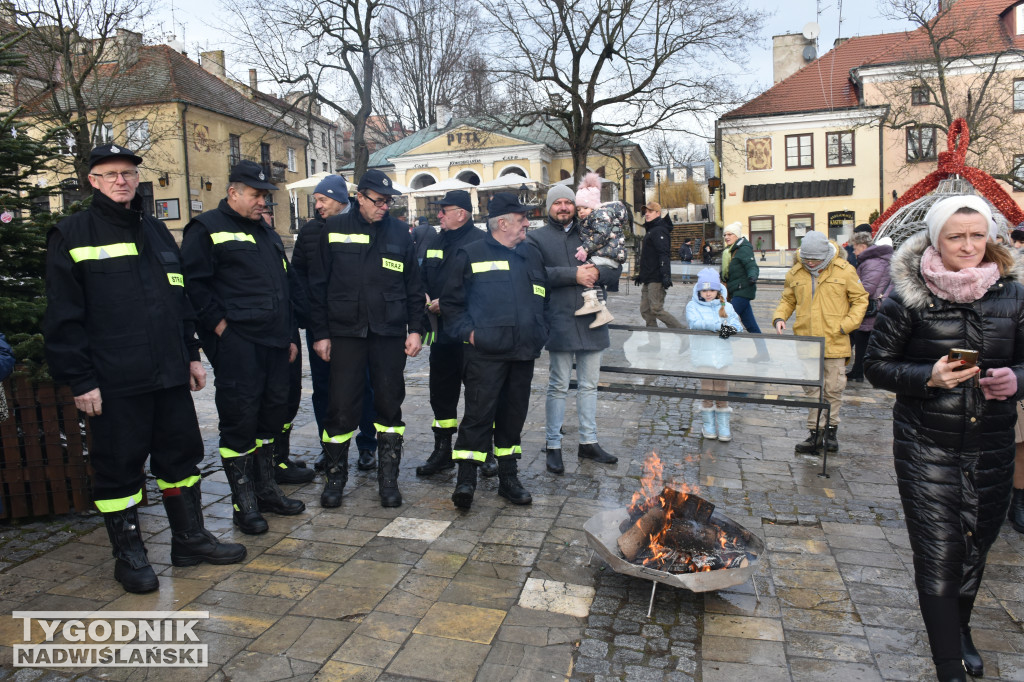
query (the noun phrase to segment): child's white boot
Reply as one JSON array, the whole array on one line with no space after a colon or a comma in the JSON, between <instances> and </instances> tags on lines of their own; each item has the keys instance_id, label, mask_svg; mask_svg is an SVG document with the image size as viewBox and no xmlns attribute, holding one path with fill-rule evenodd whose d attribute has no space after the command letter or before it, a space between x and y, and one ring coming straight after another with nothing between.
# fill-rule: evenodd
<instances>
[{"instance_id":1,"label":"child's white boot","mask_svg":"<svg viewBox=\"0 0 1024 682\"><path fill-rule=\"evenodd\" d=\"M615 319L608 310L605 301L599 301L600 306L595 319L589 326L589 328L596 328L611 322Z\"/></svg>"},{"instance_id":2,"label":"child's white boot","mask_svg":"<svg viewBox=\"0 0 1024 682\"><path fill-rule=\"evenodd\" d=\"M582 294L584 301L583 306L575 312L575 316L579 316L598 313L601 309L600 301L598 299L598 293L597 289L587 289L582 292Z\"/></svg>"},{"instance_id":3,"label":"child's white boot","mask_svg":"<svg viewBox=\"0 0 1024 682\"><path fill-rule=\"evenodd\" d=\"M729 407L717 407L717 427L718 439L723 442L731 441L730 419L733 408Z\"/></svg>"},{"instance_id":4,"label":"child's white boot","mask_svg":"<svg viewBox=\"0 0 1024 682\"><path fill-rule=\"evenodd\" d=\"M703 407L701 413L703 421L702 434L704 438L713 440L718 438L716 426L716 411L715 407Z\"/></svg>"}]
</instances>

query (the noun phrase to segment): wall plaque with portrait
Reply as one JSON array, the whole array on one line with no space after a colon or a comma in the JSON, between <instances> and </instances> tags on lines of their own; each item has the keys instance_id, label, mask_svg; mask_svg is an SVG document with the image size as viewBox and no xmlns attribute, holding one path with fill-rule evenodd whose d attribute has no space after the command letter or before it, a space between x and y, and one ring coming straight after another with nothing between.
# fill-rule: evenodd
<instances>
[{"instance_id":1,"label":"wall plaque with portrait","mask_svg":"<svg viewBox=\"0 0 1024 682\"><path fill-rule=\"evenodd\" d=\"M156 217L161 220L180 220L179 199L168 199L166 200L157 200L155 203L155 209Z\"/></svg>"},{"instance_id":2,"label":"wall plaque with portrait","mask_svg":"<svg viewBox=\"0 0 1024 682\"><path fill-rule=\"evenodd\" d=\"M748 138L746 141L746 148L747 170L751 171L772 170L772 140L769 136L759 138Z\"/></svg>"}]
</instances>

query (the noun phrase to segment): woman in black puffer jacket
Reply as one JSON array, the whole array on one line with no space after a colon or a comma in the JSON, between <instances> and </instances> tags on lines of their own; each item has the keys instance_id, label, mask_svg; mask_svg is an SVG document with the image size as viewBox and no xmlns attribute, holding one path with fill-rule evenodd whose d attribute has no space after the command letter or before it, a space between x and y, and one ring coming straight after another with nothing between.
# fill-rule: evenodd
<instances>
[{"instance_id":1,"label":"woman in black puffer jacket","mask_svg":"<svg viewBox=\"0 0 1024 682\"><path fill-rule=\"evenodd\" d=\"M969 622L988 551L997 536L1009 504L1014 458L1015 403L1024 389L1024 264L994 241L996 230L988 206L977 196L959 196L938 201L926 215L928 230L909 238L890 261L894 292L883 304L867 349L865 373L872 385L897 393L893 414L895 468L913 553L919 599L939 680L964 680L964 663L972 675L982 675L983 663L971 640ZM960 362L947 360L952 348L979 350L979 367L963 369Z\"/></svg>"}]
</instances>

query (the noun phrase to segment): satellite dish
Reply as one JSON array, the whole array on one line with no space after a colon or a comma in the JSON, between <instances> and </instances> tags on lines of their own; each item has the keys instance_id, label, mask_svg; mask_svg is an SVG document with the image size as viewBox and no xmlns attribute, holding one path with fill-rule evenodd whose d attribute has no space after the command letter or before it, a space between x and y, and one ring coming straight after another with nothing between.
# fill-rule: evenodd
<instances>
[{"instance_id":1,"label":"satellite dish","mask_svg":"<svg viewBox=\"0 0 1024 682\"><path fill-rule=\"evenodd\" d=\"M821 33L821 26L815 22L809 22L802 28L802 33L805 38L809 40L815 40Z\"/></svg>"},{"instance_id":2,"label":"satellite dish","mask_svg":"<svg viewBox=\"0 0 1024 682\"><path fill-rule=\"evenodd\" d=\"M806 62L810 62L815 60L817 56L815 47L812 45L807 45L804 49L802 54L803 58Z\"/></svg>"}]
</instances>

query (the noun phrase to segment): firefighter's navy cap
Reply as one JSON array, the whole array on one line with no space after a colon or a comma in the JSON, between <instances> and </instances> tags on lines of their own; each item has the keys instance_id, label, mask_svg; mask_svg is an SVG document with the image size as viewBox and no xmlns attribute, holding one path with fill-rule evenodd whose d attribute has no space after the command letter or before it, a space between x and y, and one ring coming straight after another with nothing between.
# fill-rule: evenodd
<instances>
[{"instance_id":1,"label":"firefighter's navy cap","mask_svg":"<svg viewBox=\"0 0 1024 682\"><path fill-rule=\"evenodd\" d=\"M114 144L106 144L94 148L90 153L88 161L90 170L97 164L108 159L121 158L128 160L137 166L142 164L143 159L131 151L122 146Z\"/></svg>"},{"instance_id":2,"label":"firefighter's navy cap","mask_svg":"<svg viewBox=\"0 0 1024 682\"><path fill-rule=\"evenodd\" d=\"M358 183L357 189L361 194L366 190L372 190L382 195L401 195L402 193L393 187L393 182L386 174L378 170L372 169L366 171Z\"/></svg>"},{"instance_id":3,"label":"firefighter's navy cap","mask_svg":"<svg viewBox=\"0 0 1024 682\"><path fill-rule=\"evenodd\" d=\"M437 203L440 207L453 206L463 209L472 214L471 198L469 193L463 190L451 190L444 195Z\"/></svg>"},{"instance_id":4,"label":"firefighter's navy cap","mask_svg":"<svg viewBox=\"0 0 1024 682\"><path fill-rule=\"evenodd\" d=\"M254 189L269 190L274 190L278 189L276 185L269 182L263 169L260 165L252 161L246 160L241 160L231 171L229 177L229 182L240 182Z\"/></svg>"},{"instance_id":5,"label":"firefighter's navy cap","mask_svg":"<svg viewBox=\"0 0 1024 682\"><path fill-rule=\"evenodd\" d=\"M533 211L535 207L520 203L518 196L510 192L499 192L492 196L488 202L488 219L495 218L512 213L524 214Z\"/></svg>"}]
</instances>

